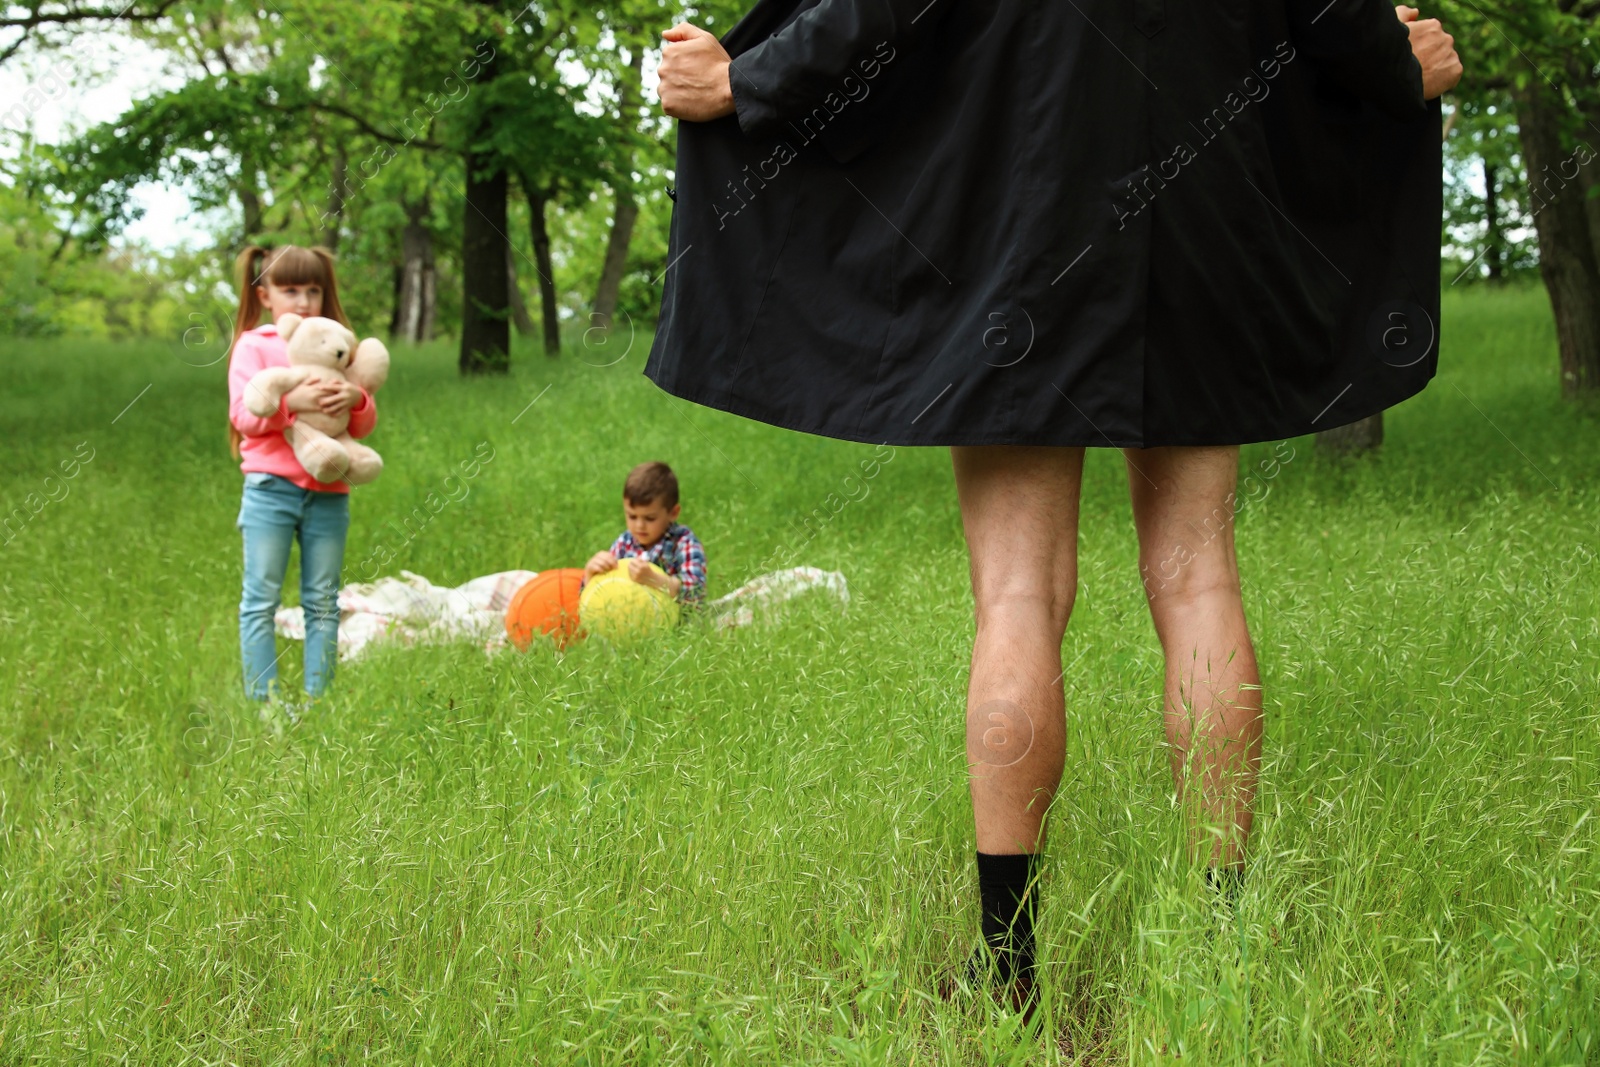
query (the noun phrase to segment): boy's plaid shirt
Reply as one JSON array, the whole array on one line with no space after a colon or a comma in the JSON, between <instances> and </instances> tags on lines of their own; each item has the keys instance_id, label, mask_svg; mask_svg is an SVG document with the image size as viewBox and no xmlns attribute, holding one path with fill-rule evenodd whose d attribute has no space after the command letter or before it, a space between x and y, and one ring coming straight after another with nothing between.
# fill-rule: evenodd
<instances>
[{"instance_id":1,"label":"boy's plaid shirt","mask_svg":"<svg viewBox=\"0 0 1600 1067\"><path fill-rule=\"evenodd\" d=\"M672 523L659 540L647 549L640 546L629 531L625 531L618 537L609 550L613 557L619 560L636 556L642 556L660 566L667 574L677 578L683 583L676 599L694 607L703 603L706 578L706 561L703 546L688 527L680 523Z\"/></svg>"}]
</instances>

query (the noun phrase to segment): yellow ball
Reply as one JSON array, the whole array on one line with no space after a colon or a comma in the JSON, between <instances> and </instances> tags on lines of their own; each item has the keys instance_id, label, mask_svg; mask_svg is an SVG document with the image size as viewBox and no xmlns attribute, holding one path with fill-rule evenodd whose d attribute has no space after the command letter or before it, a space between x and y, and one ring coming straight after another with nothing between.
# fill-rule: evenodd
<instances>
[{"instance_id":1,"label":"yellow ball","mask_svg":"<svg viewBox=\"0 0 1600 1067\"><path fill-rule=\"evenodd\" d=\"M622 558L612 570L600 573L587 582L579 598L580 624L587 633L596 634L615 643L624 643L659 635L678 623L679 606L675 598L665 591L636 582L629 575L630 558ZM655 573L664 577L666 573L652 561L648 566Z\"/></svg>"}]
</instances>

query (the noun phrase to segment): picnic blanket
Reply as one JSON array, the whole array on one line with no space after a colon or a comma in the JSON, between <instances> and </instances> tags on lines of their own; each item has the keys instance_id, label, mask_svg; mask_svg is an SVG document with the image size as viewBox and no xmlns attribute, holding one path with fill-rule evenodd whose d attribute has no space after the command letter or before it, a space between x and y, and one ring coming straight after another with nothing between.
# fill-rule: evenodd
<instances>
[{"instance_id":1,"label":"picnic blanket","mask_svg":"<svg viewBox=\"0 0 1600 1067\"><path fill-rule=\"evenodd\" d=\"M504 628L504 613L515 592L540 572L517 569L485 575L454 587L442 587L413 572L402 569L400 577L384 577L373 582L348 584L339 593L338 659L342 662L353 660L377 643L428 644L462 640L477 642L490 656L510 647ZM802 566L767 573L716 599L705 603L700 609L715 628L730 628L779 619L782 605L807 591L824 591L836 596L842 609L850 602L847 582L843 573ZM303 611L299 606L280 609L274 618L277 635L296 640L305 640Z\"/></svg>"}]
</instances>

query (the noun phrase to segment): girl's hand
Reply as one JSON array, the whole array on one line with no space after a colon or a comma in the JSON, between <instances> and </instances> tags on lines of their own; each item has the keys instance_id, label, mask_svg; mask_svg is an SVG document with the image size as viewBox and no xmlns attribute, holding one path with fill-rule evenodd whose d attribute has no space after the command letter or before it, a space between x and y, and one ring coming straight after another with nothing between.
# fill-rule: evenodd
<instances>
[{"instance_id":1,"label":"girl's hand","mask_svg":"<svg viewBox=\"0 0 1600 1067\"><path fill-rule=\"evenodd\" d=\"M325 384L320 377L311 376L285 394L288 410L292 412L312 412L320 410L320 404Z\"/></svg>"},{"instance_id":2,"label":"girl's hand","mask_svg":"<svg viewBox=\"0 0 1600 1067\"><path fill-rule=\"evenodd\" d=\"M336 418L346 415L363 397L363 391L353 383L347 381L329 380L322 383L323 393L319 401L321 413Z\"/></svg>"}]
</instances>

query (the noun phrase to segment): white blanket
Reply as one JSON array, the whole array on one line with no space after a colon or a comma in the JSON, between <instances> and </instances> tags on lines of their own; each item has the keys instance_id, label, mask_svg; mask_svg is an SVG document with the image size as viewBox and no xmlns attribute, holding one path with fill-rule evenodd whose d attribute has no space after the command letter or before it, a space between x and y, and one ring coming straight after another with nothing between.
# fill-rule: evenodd
<instances>
[{"instance_id":1,"label":"white blanket","mask_svg":"<svg viewBox=\"0 0 1600 1067\"><path fill-rule=\"evenodd\" d=\"M476 641L491 655L510 646L504 628L504 613L514 593L539 572L516 570L484 575L453 588L437 586L416 573L402 569L400 578L389 577L345 586L338 595L339 614L338 645L340 662L356 659L373 643L427 644L458 640ZM768 573L717 599L701 607L715 627L746 626L758 620L776 620L781 605L808 590L817 589L833 593L842 608L850 601L845 575L809 567L794 567ZM275 613L276 634L296 640L305 640L303 609L289 606Z\"/></svg>"}]
</instances>

